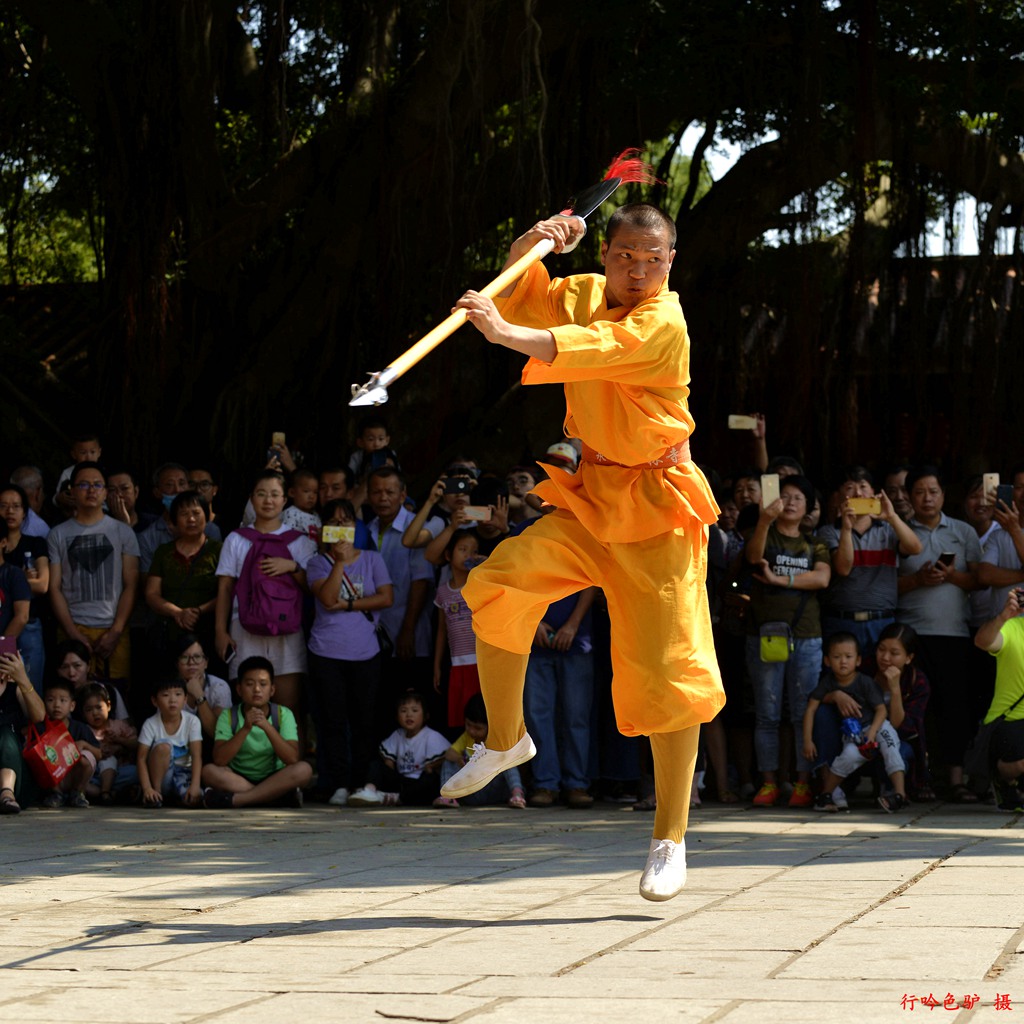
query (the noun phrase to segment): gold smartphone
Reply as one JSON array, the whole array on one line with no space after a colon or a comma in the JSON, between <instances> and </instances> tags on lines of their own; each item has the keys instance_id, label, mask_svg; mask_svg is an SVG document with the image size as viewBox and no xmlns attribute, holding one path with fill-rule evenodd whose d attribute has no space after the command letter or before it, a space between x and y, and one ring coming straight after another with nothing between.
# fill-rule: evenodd
<instances>
[{"instance_id":1,"label":"gold smartphone","mask_svg":"<svg viewBox=\"0 0 1024 1024\"><path fill-rule=\"evenodd\" d=\"M728 428L732 430L747 430L756 429L757 425L757 421L756 417L740 414L730 414L728 417Z\"/></svg>"},{"instance_id":2,"label":"gold smartphone","mask_svg":"<svg viewBox=\"0 0 1024 1024\"><path fill-rule=\"evenodd\" d=\"M327 544L334 544L343 541L353 543L355 539L355 526L326 525L321 528L321 542Z\"/></svg>"},{"instance_id":3,"label":"gold smartphone","mask_svg":"<svg viewBox=\"0 0 1024 1024\"><path fill-rule=\"evenodd\" d=\"M276 431L272 433L272 441L271 443L272 447L281 447L285 446L286 440L285 432L280 432Z\"/></svg>"},{"instance_id":4,"label":"gold smartphone","mask_svg":"<svg viewBox=\"0 0 1024 1024\"><path fill-rule=\"evenodd\" d=\"M491 520L491 510L489 506L478 506L468 505L463 507L462 512L465 518L473 521L488 522Z\"/></svg>"},{"instance_id":5,"label":"gold smartphone","mask_svg":"<svg viewBox=\"0 0 1024 1024\"><path fill-rule=\"evenodd\" d=\"M773 473L761 475L760 480L762 495L762 508L765 508L780 497L780 479L778 474Z\"/></svg>"},{"instance_id":6,"label":"gold smartphone","mask_svg":"<svg viewBox=\"0 0 1024 1024\"><path fill-rule=\"evenodd\" d=\"M1000 483L1000 473L983 473L983 492L985 503L994 505L997 499L997 493Z\"/></svg>"},{"instance_id":7,"label":"gold smartphone","mask_svg":"<svg viewBox=\"0 0 1024 1024\"><path fill-rule=\"evenodd\" d=\"M857 515L881 515L881 503L879 498L856 497L852 497L847 500L851 510Z\"/></svg>"}]
</instances>

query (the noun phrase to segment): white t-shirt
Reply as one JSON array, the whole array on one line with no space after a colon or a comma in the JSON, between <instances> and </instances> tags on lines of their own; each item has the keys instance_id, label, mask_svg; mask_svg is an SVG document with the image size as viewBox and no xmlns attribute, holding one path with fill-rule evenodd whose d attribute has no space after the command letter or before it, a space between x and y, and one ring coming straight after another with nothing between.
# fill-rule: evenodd
<instances>
[{"instance_id":1,"label":"white t-shirt","mask_svg":"<svg viewBox=\"0 0 1024 1024\"><path fill-rule=\"evenodd\" d=\"M406 736L404 729L399 728L382 742L379 749L382 756L393 760L399 774L412 779L419 779L425 766L442 759L451 743L443 736L426 725L414 736L410 738Z\"/></svg>"},{"instance_id":2,"label":"white t-shirt","mask_svg":"<svg viewBox=\"0 0 1024 1024\"><path fill-rule=\"evenodd\" d=\"M146 720L143 724L139 734L139 745L151 748L156 744L162 742L169 742L172 749L172 764L182 768L191 768L192 762L190 743L202 741L201 723L195 714L182 714L180 726L174 734L168 733L158 712Z\"/></svg>"}]
</instances>

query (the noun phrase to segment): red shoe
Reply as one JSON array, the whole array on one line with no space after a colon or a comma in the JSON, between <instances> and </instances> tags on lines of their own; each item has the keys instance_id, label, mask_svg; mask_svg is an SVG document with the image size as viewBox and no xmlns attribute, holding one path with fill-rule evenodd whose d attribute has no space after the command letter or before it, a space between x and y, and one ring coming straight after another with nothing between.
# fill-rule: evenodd
<instances>
[{"instance_id":1,"label":"red shoe","mask_svg":"<svg viewBox=\"0 0 1024 1024\"><path fill-rule=\"evenodd\" d=\"M779 796L779 789L776 783L764 783L752 799L753 806L772 807L777 803Z\"/></svg>"},{"instance_id":2,"label":"red shoe","mask_svg":"<svg viewBox=\"0 0 1024 1024\"><path fill-rule=\"evenodd\" d=\"M788 804L789 807L794 808L810 807L814 805L814 798L810 786L806 783L799 782L794 785Z\"/></svg>"}]
</instances>

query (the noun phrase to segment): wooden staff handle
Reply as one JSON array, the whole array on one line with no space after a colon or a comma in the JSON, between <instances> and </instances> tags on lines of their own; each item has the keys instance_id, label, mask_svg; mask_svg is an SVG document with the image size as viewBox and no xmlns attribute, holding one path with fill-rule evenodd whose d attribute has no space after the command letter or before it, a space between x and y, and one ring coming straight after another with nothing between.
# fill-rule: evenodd
<instances>
[{"instance_id":1,"label":"wooden staff handle","mask_svg":"<svg viewBox=\"0 0 1024 1024\"><path fill-rule=\"evenodd\" d=\"M467 321L465 310L458 309L389 364L385 372L388 384L404 374ZM496 278L480 289L480 294L493 298L515 281L530 267L553 250L554 242L549 239L543 239L535 244L526 254L499 274Z\"/></svg>"}]
</instances>

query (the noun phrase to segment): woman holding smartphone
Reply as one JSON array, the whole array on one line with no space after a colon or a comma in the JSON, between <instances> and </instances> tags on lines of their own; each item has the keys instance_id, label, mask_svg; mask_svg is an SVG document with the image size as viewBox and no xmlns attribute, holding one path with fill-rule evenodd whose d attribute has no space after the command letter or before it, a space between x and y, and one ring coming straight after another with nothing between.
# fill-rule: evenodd
<instances>
[{"instance_id":1,"label":"woman holding smartphone","mask_svg":"<svg viewBox=\"0 0 1024 1024\"><path fill-rule=\"evenodd\" d=\"M309 671L318 741L319 789L329 794L329 804L345 806L349 793L365 785L367 768L377 746L373 730L376 697L382 669L381 649L376 630L380 610L393 604L393 586L383 557L375 550L360 550L354 546L355 511L351 503L342 499L328 502L321 512L323 537L319 552L306 566L307 581L315 600L315 617L309 639Z\"/></svg>"},{"instance_id":2,"label":"woman holding smartphone","mask_svg":"<svg viewBox=\"0 0 1024 1024\"><path fill-rule=\"evenodd\" d=\"M809 808L814 800L810 787L810 762L804 755L800 728L809 695L818 683L822 661L822 635L818 596L828 585L832 574L826 545L801 533L801 522L814 501L815 489L807 478L790 475L781 481L780 496L762 506L757 524L744 547L744 560L757 581L752 589L746 643L747 667L754 688L755 714L755 753L764 782L753 800L755 806L773 807L779 800L780 729L784 690L793 727L797 776L788 806ZM763 661L760 628L768 622L785 623L793 637L787 661ZM765 488L765 498L771 497L771 489Z\"/></svg>"}]
</instances>

